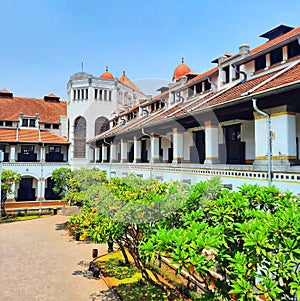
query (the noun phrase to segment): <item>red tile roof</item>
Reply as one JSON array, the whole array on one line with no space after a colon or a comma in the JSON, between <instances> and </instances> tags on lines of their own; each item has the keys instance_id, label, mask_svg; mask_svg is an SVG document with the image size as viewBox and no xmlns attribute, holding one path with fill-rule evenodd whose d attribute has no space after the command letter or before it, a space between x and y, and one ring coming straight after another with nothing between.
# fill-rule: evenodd
<instances>
[{"instance_id":1,"label":"red tile roof","mask_svg":"<svg viewBox=\"0 0 300 301\"><path fill-rule=\"evenodd\" d=\"M250 53L253 54L263 50L278 43L288 39L299 34L300 34L300 27L298 27L290 31L285 34L278 37L263 44L251 50Z\"/></svg>"},{"instance_id":2,"label":"red tile roof","mask_svg":"<svg viewBox=\"0 0 300 301\"><path fill-rule=\"evenodd\" d=\"M55 123L60 123L60 116L67 116L67 101L53 102L48 102L43 99L29 98L22 97L2 98L0 96L0 120L6 120L17 121L21 112L26 116L34 116L39 113L40 118L40 122Z\"/></svg>"},{"instance_id":3,"label":"red tile roof","mask_svg":"<svg viewBox=\"0 0 300 301\"><path fill-rule=\"evenodd\" d=\"M153 97L152 100L154 101L166 98L167 96L168 98L169 92L170 91L166 91L164 92L159 94Z\"/></svg>"},{"instance_id":4,"label":"red tile roof","mask_svg":"<svg viewBox=\"0 0 300 301\"><path fill-rule=\"evenodd\" d=\"M283 69L264 74L248 80L248 81L240 83L238 82L232 87L203 95L195 101L195 99L180 105L166 109L162 109L155 112L155 113L148 116L144 116L129 122L125 125L116 127L110 131L109 131L97 137L100 139L107 135L108 136L112 136L116 134L120 134L129 131L137 130L139 128L145 127L156 124L164 120L169 121L173 120L176 118L192 112L197 112L210 107L212 108L217 106L235 101L244 97L243 94L248 92L252 95L295 83L300 82L300 62L296 61L294 64ZM158 99L169 92L167 91L154 97ZM116 132L113 135L112 132Z\"/></svg>"},{"instance_id":5,"label":"red tile roof","mask_svg":"<svg viewBox=\"0 0 300 301\"><path fill-rule=\"evenodd\" d=\"M54 133L46 130L41 130L40 135L41 139L39 141L39 133L38 129L22 129L18 130L18 141L16 141L17 133L15 128L0 128L0 142L9 142L32 143L39 143L39 142L51 144L69 144L69 141L65 138Z\"/></svg>"},{"instance_id":6,"label":"red tile roof","mask_svg":"<svg viewBox=\"0 0 300 301\"><path fill-rule=\"evenodd\" d=\"M300 80L300 63L299 63L293 67L286 72L284 73L280 76L262 86L255 91L254 90L255 93L264 91L286 85L297 81L299 82Z\"/></svg>"},{"instance_id":7,"label":"red tile roof","mask_svg":"<svg viewBox=\"0 0 300 301\"><path fill-rule=\"evenodd\" d=\"M218 71L219 67L218 69L218 66L217 66L213 68L201 74L200 74L189 81L189 83L191 83L196 82L196 81L209 76Z\"/></svg>"},{"instance_id":8,"label":"red tile roof","mask_svg":"<svg viewBox=\"0 0 300 301\"><path fill-rule=\"evenodd\" d=\"M119 82L124 84L128 86L134 90L143 94L143 93L130 79L126 76L125 71L124 71L122 76L118 79Z\"/></svg>"}]
</instances>

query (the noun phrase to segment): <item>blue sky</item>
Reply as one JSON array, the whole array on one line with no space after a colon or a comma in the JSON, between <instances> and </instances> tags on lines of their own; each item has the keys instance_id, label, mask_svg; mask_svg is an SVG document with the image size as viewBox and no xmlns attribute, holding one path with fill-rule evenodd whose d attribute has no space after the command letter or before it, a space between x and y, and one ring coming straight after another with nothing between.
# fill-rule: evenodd
<instances>
[{"instance_id":1,"label":"blue sky","mask_svg":"<svg viewBox=\"0 0 300 301\"><path fill-rule=\"evenodd\" d=\"M281 23L295 27L300 26L300 1L264 0L241 1L235 0L218 1L188 0L184 1L172 0L134 1L68 0L0 0L0 36L1 40L0 57L1 61L0 76L0 89L6 88L17 96L40 97L53 92L66 100L66 85L71 75L81 70L81 62L84 62L84 71L99 77L105 70L105 66L109 66L110 73L119 78L125 69L128 77L133 80L157 79L170 80L175 67L181 62L181 57L185 57L185 61L195 72L203 72L215 66L209 62L227 51L237 53L239 44L248 43L252 48L266 41L258 36Z\"/></svg>"}]
</instances>

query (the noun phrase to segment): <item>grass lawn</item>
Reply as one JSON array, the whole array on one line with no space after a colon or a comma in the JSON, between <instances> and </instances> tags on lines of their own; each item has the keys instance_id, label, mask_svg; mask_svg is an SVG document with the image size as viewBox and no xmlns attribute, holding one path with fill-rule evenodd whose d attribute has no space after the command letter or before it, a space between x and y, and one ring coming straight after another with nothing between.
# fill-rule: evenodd
<instances>
[{"instance_id":1,"label":"grass lawn","mask_svg":"<svg viewBox=\"0 0 300 301\"><path fill-rule=\"evenodd\" d=\"M102 274L105 278L109 285L121 296L122 300L127 301L160 301L167 300L166 293L158 286L153 285L142 281L142 275L135 266L131 265L130 266L120 265L120 261L123 261L122 253L118 251L101 257L95 260L95 262L101 269ZM182 299L177 298L173 299L178 301ZM129 260L132 260L129 255Z\"/></svg>"},{"instance_id":2,"label":"grass lawn","mask_svg":"<svg viewBox=\"0 0 300 301\"><path fill-rule=\"evenodd\" d=\"M52 216L50 215L40 215L42 216L36 215L26 215L28 216L24 216L8 217L4 217L0 218L0 224L3 223L8 223L12 222L23 221L30 220L38 218Z\"/></svg>"}]
</instances>

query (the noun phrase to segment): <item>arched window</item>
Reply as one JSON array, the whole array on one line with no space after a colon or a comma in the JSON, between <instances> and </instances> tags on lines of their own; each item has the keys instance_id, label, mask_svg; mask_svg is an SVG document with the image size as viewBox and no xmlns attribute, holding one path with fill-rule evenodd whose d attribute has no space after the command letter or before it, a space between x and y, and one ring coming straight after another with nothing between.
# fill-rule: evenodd
<instances>
[{"instance_id":1,"label":"arched window","mask_svg":"<svg viewBox=\"0 0 300 301\"><path fill-rule=\"evenodd\" d=\"M98 135L103 132L107 131L109 128L109 124L108 119L102 116L103 117L98 117L95 122L95 136Z\"/></svg>"},{"instance_id":2,"label":"arched window","mask_svg":"<svg viewBox=\"0 0 300 301\"><path fill-rule=\"evenodd\" d=\"M79 117L75 120L74 127L74 158L85 158L86 142L86 121L84 117Z\"/></svg>"}]
</instances>

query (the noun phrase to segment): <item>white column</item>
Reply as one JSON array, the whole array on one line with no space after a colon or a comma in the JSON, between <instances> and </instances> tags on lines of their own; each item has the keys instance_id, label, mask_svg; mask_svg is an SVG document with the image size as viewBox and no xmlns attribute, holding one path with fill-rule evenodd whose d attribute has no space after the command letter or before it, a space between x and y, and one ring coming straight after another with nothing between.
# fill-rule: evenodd
<instances>
[{"instance_id":1,"label":"white column","mask_svg":"<svg viewBox=\"0 0 300 301\"><path fill-rule=\"evenodd\" d=\"M128 161L128 144L126 140L125 142L122 138L121 140L121 163L129 162Z\"/></svg>"},{"instance_id":2,"label":"white column","mask_svg":"<svg viewBox=\"0 0 300 301\"><path fill-rule=\"evenodd\" d=\"M141 161L141 140L137 139L137 137L134 137L134 159L133 163L140 163Z\"/></svg>"},{"instance_id":3,"label":"white column","mask_svg":"<svg viewBox=\"0 0 300 301\"><path fill-rule=\"evenodd\" d=\"M286 62L288 59L288 48L289 47L285 46L282 48L283 54L283 62Z\"/></svg>"},{"instance_id":4,"label":"white column","mask_svg":"<svg viewBox=\"0 0 300 301\"><path fill-rule=\"evenodd\" d=\"M11 162L15 162L15 158L16 154L15 151L16 153L16 147L15 145L11 145L10 148L10 154L9 161Z\"/></svg>"},{"instance_id":5,"label":"white column","mask_svg":"<svg viewBox=\"0 0 300 301\"><path fill-rule=\"evenodd\" d=\"M102 163L107 163L107 146L103 144L102 145Z\"/></svg>"},{"instance_id":6,"label":"white column","mask_svg":"<svg viewBox=\"0 0 300 301\"><path fill-rule=\"evenodd\" d=\"M45 147L41 147L40 150L40 162L45 162Z\"/></svg>"},{"instance_id":7,"label":"white column","mask_svg":"<svg viewBox=\"0 0 300 301\"><path fill-rule=\"evenodd\" d=\"M172 163L182 163L183 161L183 142L184 144L183 136L183 132L178 131L177 127L176 129L175 127L173 130L173 159Z\"/></svg>"},{"instance_id":8,"label":"white column","mask_svg":"<svg viewBox=\"0 0 300 301\"><path fill-rule=\"evenodd\" d=\"M42 202L43 200L44 202L45 196L45 178L40 178L37 183L38 193L38 201Z\"/></svg>"},{"instance_id":9,"label":"white column","mask_svg":"<svg viewBox=\"0 0 300 301\"><path fill-rule=\"evenodd\" d=\"M281 163L284 161L294 160L297 159L296 140L296 114L292 112L283 112L271 114L272 136L272 161L281 161Z\"/></svg>"},{"instance_id":10,"label":"white column","mask_svg":"<svg viewBox=\"0 0 300 301\"><path fill-rule=\"evenodd\" d=\"M95 155L94 153L95 157L95 162L99 162L100 154L100 148L101 147L97 146L95 148Z\"/></svg>"},{"instance_id":11,"label":"white column","mask_svg":"<svg viewBox=\"0 0 300 301\"><path fill-rule=\"evenodd\" d=\"M268 69L269 68L271 64L270 55L268 52L265 56L266 56L266 69Z\"/></svg>"},{"instance_id":12,"label":"white column","mask_svg":"<svg viewBox=\"0 0 300 301\"><path fill-rule=\"evenodd\" d=\"M218 132L218 126L213 124L210 123L212 122L205 122L205 159L204 163L212 164L213 163L219 163L219 157Z\"/></svg>"},{"instance_id":13,"label":"white column","mask_svg":"<svg viewBox=\"0 0 300 301\"><path fill-rule=\"evenodd\" d=\"M151 151L150 160L151 163L159 163L159 136L157 135L151 135L150 147Z\"/></svg>"},{"instance_id":14,"label":"white column","mask_svg":"<svg viewBox=\"0 0 300 301\"><path fill-rule=\"evenodd\" d=\"M117 143L112 143L111 145L110 152L111 150L111 154L110 156L112 164L114 162L118 162L117 146Z\"/></svg>"}]
</instances>

